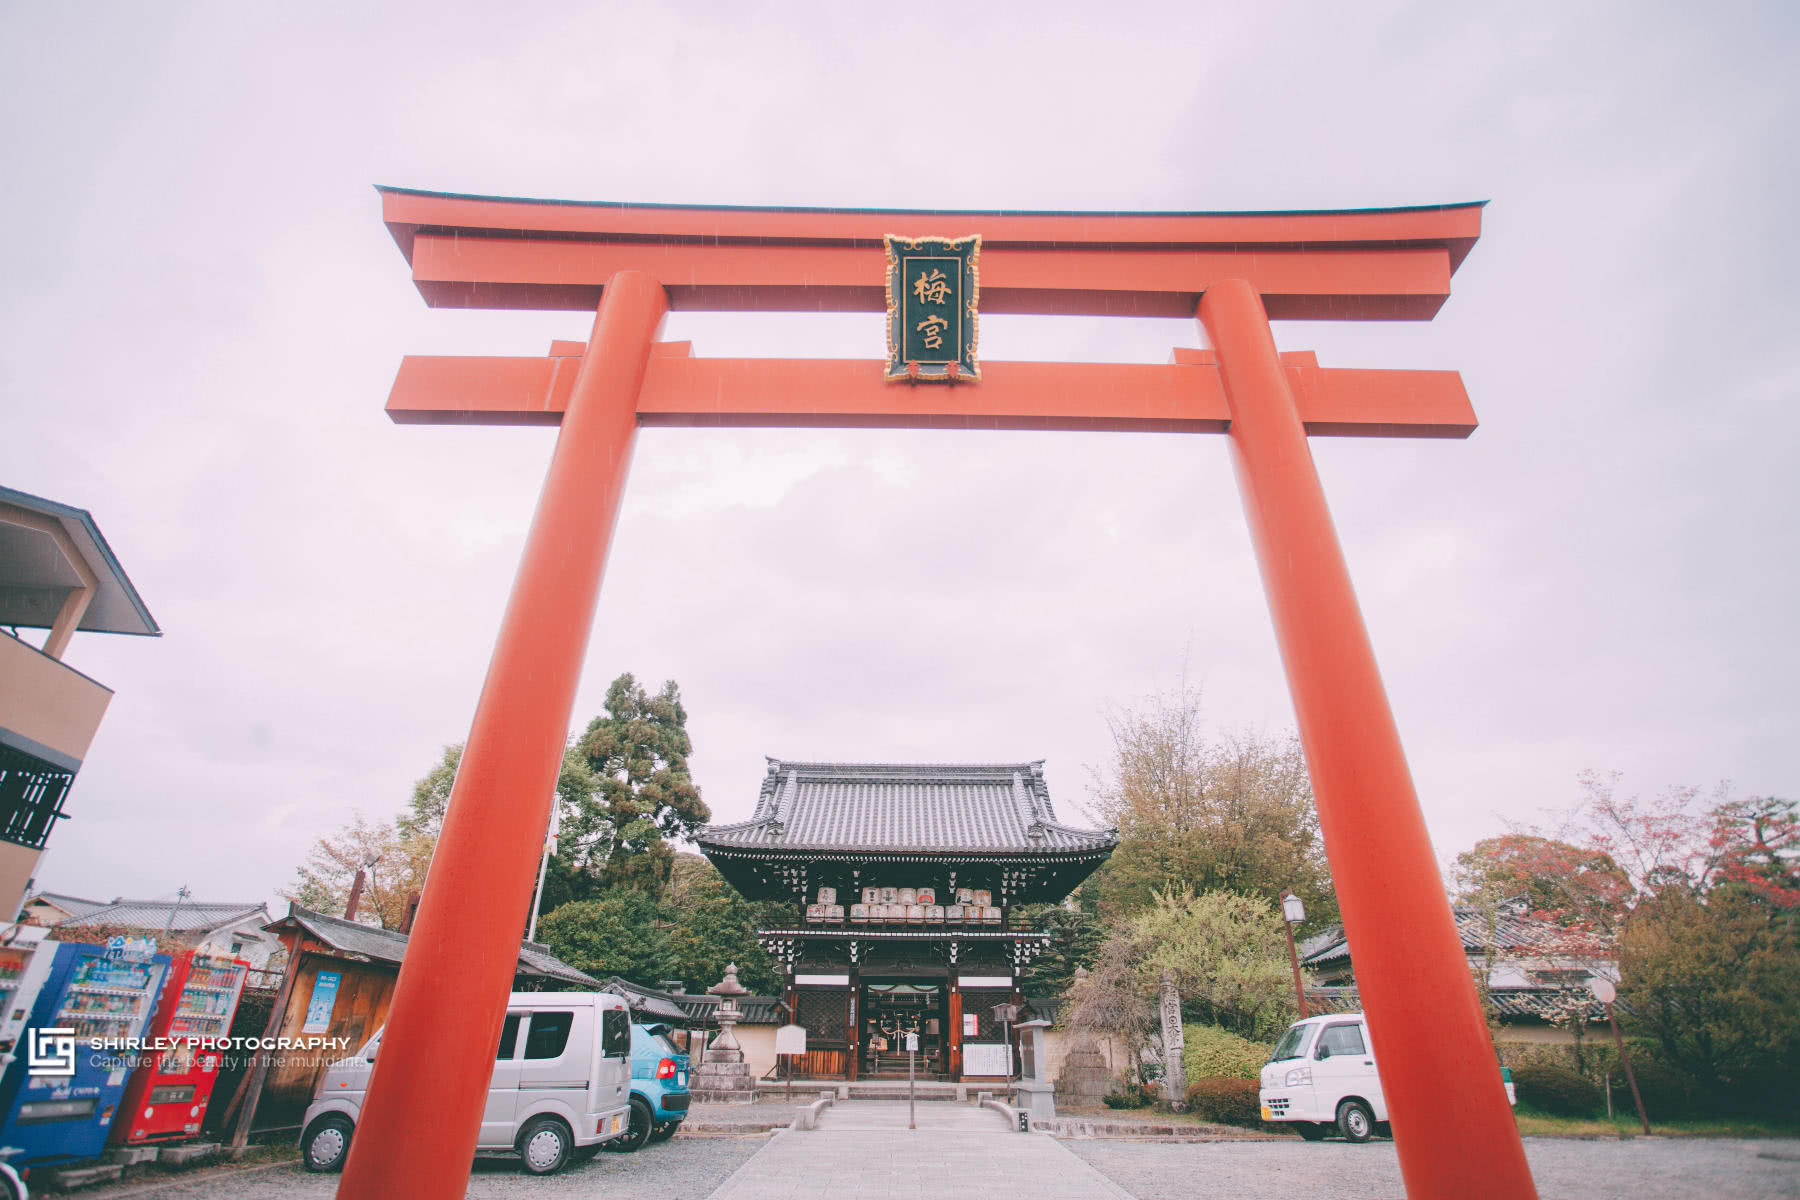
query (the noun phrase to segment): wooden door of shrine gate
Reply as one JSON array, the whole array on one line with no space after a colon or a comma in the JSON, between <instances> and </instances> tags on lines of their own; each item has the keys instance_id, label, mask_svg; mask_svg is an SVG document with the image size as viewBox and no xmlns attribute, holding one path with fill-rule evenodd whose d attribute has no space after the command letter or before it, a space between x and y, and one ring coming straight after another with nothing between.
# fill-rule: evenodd
<instances>
[{"instance_id":1,"label":"wooden door of shrine gate","mask_svg":"<svg viewBox=\"0 0 1800 1200\"><path fill-rule=\"evenodd\" d=\"M588 343L554 342L546 358L405 358L387 406L395 422L561 425L464 754L339 1196L367 1200L462 1196L635 431L641 425L1168 431L1227 434L1314 786L1319 817L1381 1070L1408 1196L1529 1198L1536 1195L1383 687L1306 440L1310 436L1467 437L1476 424L1457 372L1324 369L1309 353L1277 353L1269 320L1429 320L1447 299L1451 275L1478 238L1481 206L1238 214L1003 213L646 206L529 201L381 189L385 220L431 306L596 310ZM886 234L911 238L980 236L978 298L986 313L1197 316L1213 349L1176 352L1168 365L986 362L974 382L889 381L882 361L707 359L656 338L665 311L888 311Z\"/></svg>"}]
</instances>

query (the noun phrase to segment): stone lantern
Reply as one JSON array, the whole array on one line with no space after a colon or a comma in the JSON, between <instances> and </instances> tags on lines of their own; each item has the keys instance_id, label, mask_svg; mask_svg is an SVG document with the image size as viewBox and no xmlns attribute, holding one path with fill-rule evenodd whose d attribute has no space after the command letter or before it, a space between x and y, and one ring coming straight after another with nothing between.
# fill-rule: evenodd
<instances>
[{"instance_id":1,"label":"stone lantern","mask_svg":"<svg viewBox=\"0 0 1800 1200\"><path fill-rule=\"evenodd\" d=\"M708 1050L705 1059L695 1073L692 1093L694 1101L700 1103L753 1103L756 1098L756 1085L744 1053L734 1033L734 1028L743 1015L737 999L748 992L737 979L737 969L735 963L728 965L723 980L707 989L708 993L721 997L716 1016L721 1031Z\"/></svg>"}]
</instances>

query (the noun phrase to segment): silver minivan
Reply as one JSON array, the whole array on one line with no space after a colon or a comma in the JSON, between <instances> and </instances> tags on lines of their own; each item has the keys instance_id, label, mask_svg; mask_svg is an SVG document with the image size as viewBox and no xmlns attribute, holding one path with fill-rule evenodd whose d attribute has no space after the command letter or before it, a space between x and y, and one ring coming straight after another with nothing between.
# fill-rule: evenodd
<instances>
[{"instance_id":1,"label":"silver minivan","mask_svg":"<svg viewBox=\"0 0 1800 1200\"><path fill-rule=\"evenodd\" d=\"M478 1140L477 1154L517 1153L527 1173L545 1175L559 1171L570 1161L584 1161L629 1131L630 1017L624 1000L608 993L512 993L501 1032L494 1071ZM383 1034L380 1029L357 1053L328 1067L302 1122L301 1150L305 1168L316 1173L340 1170L346 1158Z\"/></svg>"}]
</instances>

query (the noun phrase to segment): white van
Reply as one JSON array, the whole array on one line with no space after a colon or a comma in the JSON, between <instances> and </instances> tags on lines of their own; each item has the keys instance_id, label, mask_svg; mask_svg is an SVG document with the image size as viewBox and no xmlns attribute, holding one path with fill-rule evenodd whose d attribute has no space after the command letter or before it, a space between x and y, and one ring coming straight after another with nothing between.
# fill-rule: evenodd
<instances>
[{"instance_id":1,"label":"white van","mask_svg":"<svg viewBox=\"0 0 1800 1200\"><path fill-rule=\"evenodd\" d=\"M1365 1021L1361 1012L1312 1017L1293 1024L1281 1037L1261 1073L1259 1095L1263 1121L1293 1123L1303 1138L1316 1142L1335 1129L1351 1142L1366 1142L1389 1117Z\"/></svg>"},{"instance_id":2,"label":"white van","mask_svg":"<svg viewBox=\"0 0 1800 1200\"><path fill-rule=\"evenodd\" d=\"M1375 1132L1387 1133L1388 1112L1364 1016L1359 1012L1312 1017L1293 1024L1276 1044L1269 1062L1261 1071L1259 1093L1262 1121L1292 1123L1304 1139L1317 1142L1334 1130L1351 1142L1367 1142ZM1517 1103L1509 1070L1501 1071L1509 1103Z\"/></svg>"},{"instance_id":3,"label":"white van","mask_svg":"<svg viewBox=\"0 0 1800 1200\"><path fill-rule=\"evenodd\" d=\"M630 1016L624 1000L608 993L512 993L501 1032L494 1070L477 1146L477 1154L517 1153L527 1173L548 1176L572 1161L584 1161L629 1130ZM342 1169L383 1035L379 1030L356 1054L327 1068L303 1120L300 1144L305 1168L316 1173Z\"/></svg>"}]
</instances>

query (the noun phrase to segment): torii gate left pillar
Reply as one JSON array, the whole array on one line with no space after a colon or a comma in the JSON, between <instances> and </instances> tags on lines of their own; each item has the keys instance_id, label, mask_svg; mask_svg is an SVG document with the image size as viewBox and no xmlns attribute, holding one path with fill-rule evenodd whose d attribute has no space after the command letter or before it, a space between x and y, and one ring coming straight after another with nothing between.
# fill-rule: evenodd
<instances>
[{"instance_id":1,"label":"torii gate left pillar","mask_svg":"<svg viewBox=\"0 0 1800 1200\"><path fill-rule=\"evenodd\" d=\"M1348 213L1175 215L878 213L819 210L659 209L534 203L383 190L388 222L434 304L598 308L588 345L555 344L548 359L407 359L388 404L395 420L560 424L562 428L475 717L339 1194L364 1200L462 1196L465 1189L557 771L637 424L1109 429L1228 433L1295 706L1348 937L1352 943L1408 1192L1415 1197L1536 1197L1401 747L1307 443L1308 435L1467 436L1474 418L1454 372L1323 371L1307 356L1276 353L1271 316L1352 319L1428 318L1447 295L1449 276L1478 233L1479 205ZM882 307L880 234L895 227L907 235L983 233L982 306L988 312L1198 314L1215 350L1178 353L1170 366L985 363L981 384L950 387L882 383L880 363L697 359L653 339L667 307L872 310Z\"/></svg>"}]
</instances>

